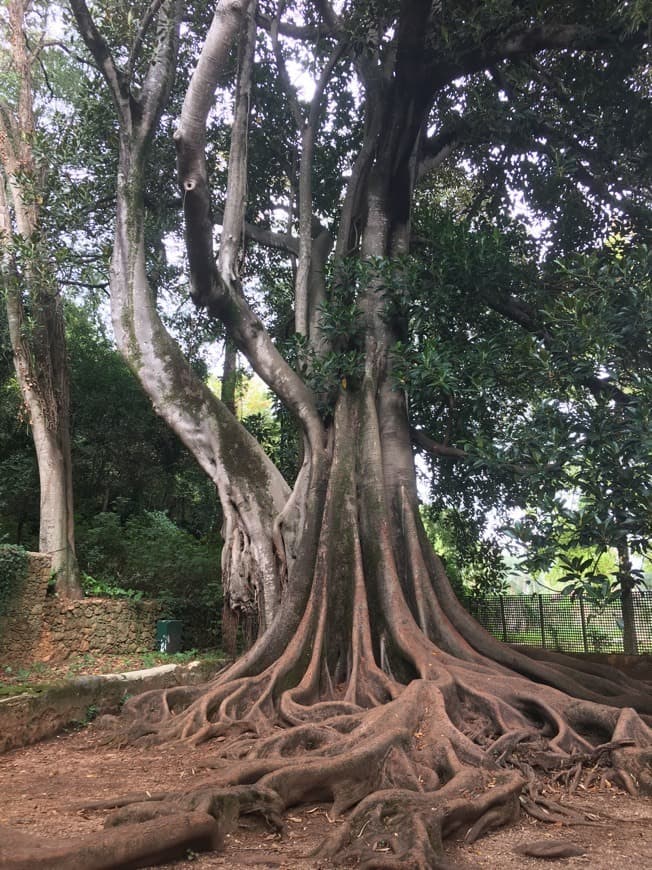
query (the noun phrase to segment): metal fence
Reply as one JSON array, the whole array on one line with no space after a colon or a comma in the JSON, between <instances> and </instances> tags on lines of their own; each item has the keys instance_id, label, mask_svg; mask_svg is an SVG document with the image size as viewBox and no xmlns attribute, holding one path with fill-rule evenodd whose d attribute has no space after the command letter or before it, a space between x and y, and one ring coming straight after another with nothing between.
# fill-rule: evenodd
<instances>
[{"instance_id":1,"label":"metal fence","mask_svg":"<svg viewBox=\"0 0 652 870\"><path fill-rule=\"evenodd\" d=\"M465 603L472 615L493 635L508 643L543 647L560 652L623 653L623 616L620 599L599 606L581 596L573 597L556 594L521 595L490 596L483 599L468 599ZM652 590L632 593L635 630L639 654L652 653Z\"/></svg>"},{"instance_id":2,"label":"metal fence","mask_svg":"<svg viewBox=\"0 0 652 870\"><path fill-rule=\"evenodd\" d=\"M467 599L464 603L468 610L484 627L498 638L508 643L544 647L555 651L570 652L623 653L623 616L619 599L601 606L580 597L570 597L557 594L539 595L516 595L491 596L481 599ZM222 644L221 612L187 602L177 602L171 615L183 622L183 649L216 647ZM652 653L652 590L632 593L635 628L639 654ZM247 640L239 630L237 641L238 650L247 648Z\"/></svg>"}]
</instances>

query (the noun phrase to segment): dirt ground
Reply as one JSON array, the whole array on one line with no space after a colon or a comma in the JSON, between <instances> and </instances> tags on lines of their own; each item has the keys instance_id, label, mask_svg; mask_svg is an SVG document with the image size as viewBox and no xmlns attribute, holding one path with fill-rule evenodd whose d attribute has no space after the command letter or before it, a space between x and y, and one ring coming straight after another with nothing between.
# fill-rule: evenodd
<instances>
[{"instance_id":1,"label":"dirt ground","mask_svg":"<svg viewBox=\"0 0 652 870\"><path fill-rule=\"evenodd\" d=\"M78 803L133 792L190 789L210 781L211 772L203 767L211 757L211 743L192 749L170 746L149 749L121 748L102 746L103 733L92 726L80 732L68 734L0 756L0 823L37 836L67 838L100 829L106 812L79 810ZM449 841L448 855L451 865L460 870L483 867L504 870L544 866L551 861L520 856L512 850L520 844L545 839L565 839L586 849L584 856L556 860L557 866L584 867L599 870L652 867L652 799L634 799L613 788L600 791L580 792L567 803L591 814L592 824L562 828L523 817L519 823L486 836L471 846L463 845L460 838ZM325 870L332 865L309 856L339 822L330 818L326 804L293 808L286 814L284 835L276 835L254 820L245 819L241 826L227 837L224 853L199 854L165 867L189 870L223 867L239 870L252 867L287 868L294 870Z\"/></svg>"}]
</instances>

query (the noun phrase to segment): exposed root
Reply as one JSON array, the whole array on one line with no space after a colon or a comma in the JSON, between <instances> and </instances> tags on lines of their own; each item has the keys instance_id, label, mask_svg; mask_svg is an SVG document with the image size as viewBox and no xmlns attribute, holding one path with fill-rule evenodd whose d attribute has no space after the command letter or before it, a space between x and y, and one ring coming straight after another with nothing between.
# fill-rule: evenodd
<instances>
[{"instance_id":1,"label":"exposed root","mask_svg":"<svg viewBox=\"0 0 652 870\"><path fill-rule=\"evenodd\" d=\"M214 771L211 786L186 792L132 796L92 803L93 808L114 808L105 823L107 828L167 817L171 825L179 813L204 813L219 821L221 831L231 829L242 815L255 812L280 831L282 811L296 804L331 801L330 817L345 816L345 821L320 849L320 856L368 868L445 868L444 839L461 830L467 843L473 842L490 830L515 820L521 810L543 821L565 825L594 824L592 820L541 794L540 777L577 789L582 777L597 771L625 785L629 776L638 786L652 741L648 727L632 712L572 701L554 690L525 691L525 681L516 674L503 681L494 675L491 694L476 687L479 670L448 663L431 670L430 679L414 680L393 700L366 708L336 698L318 703L314 722L304 722L297 711L299 697L306 691L305 681L283 693L284 702L269 706L264 702L284 669L274 668L249 680L217 681L210 691L177 715L162 716L160 708L152 712L167 736L173 721L179 735L206 734L207 723L216 735L205 767ZM599 734L610 722L614 739L594 746L585 737L591 717ZM137 704L139 711L152 708L153 696ZM239 710L240 721L224 715L230 708ZM582 722L584 734L573 731L570 721ZM284 708L292 716L290 723L282 717ZM210 712L217 721L201 720ZM564 714L552 706L556 700ZM250 708L240 706L245 697ZM270 710L264 719L260 709Z\"/></svg>"},{"instance_id":2,"label":"exposed root","mask_svg":"<svg viewBox=\"0 0 652 870\"><path fill-rule=\"evenodd\" d=\"M518 775L503 771L491 775L478 771L465 770L437 791L417 792L405 789L392 789L376 792L360 802L341 829L323 845L320 854L346 861L357 860L362 867L412 867L422 869L444 866L443 839L461 828L468 827L467 836L471 843L487 829L517 817L518 813L517 797L523 783Z\"/></svg>"},{"instance_id":3,"label":"exposed root","mask_svg":"<svg viewBox=\"0 0 652 870\"><path fill-rule=\"evenodd\" d=\"M33 870L36 866L52 870L107 870L111 868L131 868L139 866L151 866L184 857L189 849L200 852L218 849L222 846L224 831L214 817L202 812L182 813L178 811L166 818L153 818L134 824L126 825L119 830L98 832L85 837L53 842L51 838L40 840L0 826L0 866L5 870Z\"/></svg>"}]
</instances>

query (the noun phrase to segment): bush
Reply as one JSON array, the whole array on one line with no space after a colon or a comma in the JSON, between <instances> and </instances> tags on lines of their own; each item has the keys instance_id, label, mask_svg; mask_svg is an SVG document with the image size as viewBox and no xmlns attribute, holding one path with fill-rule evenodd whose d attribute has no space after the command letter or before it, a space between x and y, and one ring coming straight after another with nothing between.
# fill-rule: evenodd
<instances>
[{"instance_id":1,"label":"bush","mask_svg":"<svg viewBox=\"0 0 652 870\"><path fill-rule=\"evenodd\" d=\"M87 574L86 589L96 594L104 589L104 594L133 597L137 591L151 598L168 599L181 599L213 607L217 604L220 593L220 543L209 540L199 540L177 526L164 513L157 511L145 511L134 515L123 522L118 514L109 512L98 515L78 527L78 552L81 569Z\"/></svg>"}]
</instances>

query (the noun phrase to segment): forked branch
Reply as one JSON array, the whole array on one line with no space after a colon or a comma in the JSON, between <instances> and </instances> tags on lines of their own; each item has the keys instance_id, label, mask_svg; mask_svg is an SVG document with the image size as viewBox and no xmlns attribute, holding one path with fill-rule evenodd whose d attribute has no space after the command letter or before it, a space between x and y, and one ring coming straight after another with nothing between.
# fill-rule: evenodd
<instances>
[{"instance_id":1,"label":"forked branch","mask_svg":"<svg viewBox=\"0 0 652 870\"><path fill-rule=\"evenodd\" d=\"M213 226L205 151L206 125L216 85L226 69L231 50L244 33L255 7L251 0L232 0L228 3L218 5L185 99L175 140L177 148L179 179L184 191L184 207L186 222L186 239L193 300L221 320L237 346L260 376L302 423L313 452L323 451L323 429L312 393L279 353L264 326L245 299L238 274L234 272L235 262L233 248L226 258L231 274L224 273L216 261L213 246ZM246 127L237 131L232 143L235 156L229 167L229 177L234 172L240 177L232 187L239 199L228 206L230 226L244 211L246 138ZM243 112L247 102L243 97L239 106ZM241 229L236 233L242 239Z\"/></svg>"}]
</instances>

